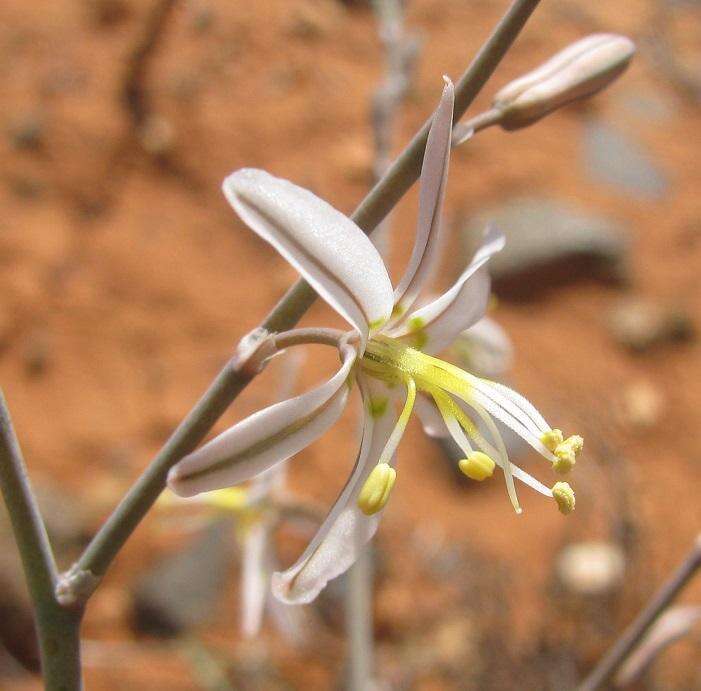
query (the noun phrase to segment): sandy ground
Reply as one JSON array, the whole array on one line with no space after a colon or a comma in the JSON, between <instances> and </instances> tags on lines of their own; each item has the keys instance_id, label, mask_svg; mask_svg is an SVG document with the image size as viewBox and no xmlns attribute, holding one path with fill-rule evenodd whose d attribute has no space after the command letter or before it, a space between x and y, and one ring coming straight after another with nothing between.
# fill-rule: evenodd
<instances>
[{"instance_id":1,"label":"sandy ground","mask_svg":"<svg viewBox=\"0 0 701 691\"><path fill-rule=\"evenodd\" d=\"M255 326L295 278L294 272L235 218L218 190L224 175L241 166L261 167L305 185L343 210L350 212L369 187L373 152L367 105L379 78L382 55L370 9L328 0L259 0L255 3L185 2L175 8L146 75L148 110L166 123L166 154L160 161L136 145L132 119L121 98L126 64L152 3L114 0L59 2L6 0L0 8L0 90L2 97L0 169L0 376L33 477L89 507L95 527L194 403L242 335ZM382 564L376 600L379 675L395 689L567 688L554 679L561 655L584 672L681 557L701 525L699 343L665 345L637 356L616 345L606 327L606 315L625 290L590 281L567 286L536 302L501 301L493 315L508 329L518 352L511 382L562 428L581 431L588 445L575 479L579 492L576 514L564 519L547 503L522 491L525 514L514 516L499 481L468 489L454 482L438 449L414 423L400 457L400 477L378 541ZM454 154L445 215L453 229L472 213L515 194L551 194L614 219L630 229L631 293L678 306L698 318L701 221L698 107L644 50L620 83L586 107L569 108L520 133L484 132ZM137 637L130 626L128 588L143 568L180 544L151 518L141 526L110 572L88 613L85 628L88 689L207 689L185 645ZM238 641L235 569L218 614L191 634L232 664L233 688L334 688L344 671L338 601L327 605L311 646L294 647L268 626L259 644ZM397 147L407 140L435 106L444 74L458 77L501 13L502 1L411 0L407 22L423 39L415 80L397 126ZM495 89L579 36L601 29L626 33L646 46L658 28L658 4L632 0L622 3L545 2L473 110L477 113ZM591 179L580 164L581 128L592 113L628 131L644 144L671 182L661 199L635 199ZM604 602L577 604L553 587L553 559L566 542L588 539L619 540L623 533L628 563L624 587ZM335 495L353 458L357 420L348 414L335 429L292 463L291 483L302 495L327 504ZM684 641L657 663L645 688L698 689L698 647ZM680 6L666 33L682 60L700 60L698 9ZM395 213L391 266L396 279L410 252L417 197L414 189ZM250 387L216 429L267 403L276 377L274 370ZM629 112L623 99L634 94L651 94L669 106L663 122ZM661 405L642 427L625 411L636 386L652 392ZM312 356L304 363L301 388L321 379L333 361ZM328 308L317 303L304 320L309 324L339 323ZM459 564L440 577L429 562L450 551ZM441 285L460 270L463 257L448 252ZM39 688L36 682L13 677L2 688ZM282 550L291 561L301 541ZM701 599L698 583L684 599Z\"/></svg>"}]
</instances>

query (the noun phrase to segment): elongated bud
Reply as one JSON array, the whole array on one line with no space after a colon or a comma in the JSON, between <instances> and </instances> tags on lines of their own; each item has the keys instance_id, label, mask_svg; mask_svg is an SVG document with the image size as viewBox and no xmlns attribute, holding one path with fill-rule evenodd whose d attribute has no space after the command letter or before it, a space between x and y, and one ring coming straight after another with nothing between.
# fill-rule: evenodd
<instances>
[{"instance_id":1,"label":"elongated bud","mask_svg":"<svg viewBox=\"0 0 701 691\"><path fill-rule=\"evenodd\" d=\"M396 470L386 463L379 463L372 470L364 484L358 496L357 502L358 506L364 514L370 516L380 511L386 504L396 479Z\"/></svg>"},{"instance_id":2,"label":"elongated bud","mask_svg":"<svg viewBox=\"0 0 701 691\"><path fill-rule=\"evenodd\" d=\"M572 101L590 96L604 88L625 70L635 51L635 44L628 38L612 34L594 34L567 47L538 68L508 84L495 95L493 107L502 113L499 123L505 130L513 130L532 124L554 110Z\"/></svg>"}]
</instances>

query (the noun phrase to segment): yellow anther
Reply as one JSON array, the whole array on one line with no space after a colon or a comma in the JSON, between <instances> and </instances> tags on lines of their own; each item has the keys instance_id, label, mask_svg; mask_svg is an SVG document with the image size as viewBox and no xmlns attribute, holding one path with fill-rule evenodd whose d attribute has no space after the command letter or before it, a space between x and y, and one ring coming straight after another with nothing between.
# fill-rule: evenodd
<instances>
[{"instance_id":1,"label":"yellow anther","mask_svg":"<svg viewBox=\"0 0 701 691\"><path fill-rule=\"evenodd\" d=\"M492 476L496 464L488 455L482 452L477 451L471 453L465 458L459 461L459 468L468 478L478 481L482 481Z\"/></svg>"},{"instance_id":2,"label":"yellow anther","mask_svg":"<svg viewBox=\"0 0 701 691\"><path fill-rule=\"evenodd\" d=\"M572 435L566 439L563 443L568 445L573 451L577 455L582 451L583 447L584 441L582 437L578 435Z\"/></svg>"},{"instance_id":3,"label":"yellow anther","mask_svg":"<svg viewBox=\"0 0 701 691\"><path fill-rule=\"evenodd\" d=\"M555 452L557 446L563 442L563 434L561 430L557 429L553 429L543 433L540 438L545 447L552 452Z\"/></svg>"},{"instance_id":4,"label":"yellow anther","mask_svg":"<svg viewBox=\"0 0 701 691\"><path fill-rule=\"evenodd\" d=\"M247 489L240 487L232 487L206 493L202 496L201 503L216 509L234 512L234 513L242 511L247 506L249 499Z\"/></svg>"},{"instance_id":5,"label":"yellow anther","mask_svg":"<svg viewBox=\"0 0 701 691\"><path fill-rule=\"evenodd\" d=\"M566 482L556 482L553 486L551 491L561 513L566 515L575 510L575 495L570 485Z\"/></svg>"},{"instance_id":6,"label":"yellow anther","mask_svg":"<svg viewBox=\"0 0 701 691\"><path fill-rule=\"evenodd\" d=\"M556 459L553 463L553 469L557 472L563 474L568 473L574 466L576 462L576 457L583 447L583 440L581 436L575 435L569 437L565 440L558 444L554 451Z\"/></svg>"},{"instance_id":7,"label":"yellow anther","mask_svg":"<svg viewBox=\"0 0 701 691\"><path fill-rule=\"evenodd\" d=\"M396 479L396 470L387 463L379 463L373 469L364 484L358 496L357 505L364 514L370 516L380 511L386 504Z\"/></svg>"}]
</instances>

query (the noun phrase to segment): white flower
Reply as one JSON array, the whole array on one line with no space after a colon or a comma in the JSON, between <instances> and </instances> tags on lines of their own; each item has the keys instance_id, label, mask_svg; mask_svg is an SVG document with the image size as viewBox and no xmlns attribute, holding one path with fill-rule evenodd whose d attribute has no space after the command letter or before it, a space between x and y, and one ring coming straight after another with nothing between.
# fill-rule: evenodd
<instances>
[{"instance_id":1,"label":"white flower","mask_svg":"<svg viewBox=\"0 0 701 691\"><path fill-rule=\"evenodd\" d=\"M365 407L361 446L353 471L315 538L292 567L273 575L272 588L277 597L290 604L312 601L329 580L345 572L375 532L396 477L395 454L419 392L433 401L450 433L464 451L467 462L461 465L466 473L482 480L496 464L502 468L511 502L520 513L514 482L515 477L552 499L553 491L510 462L493 417L511 427L545 458L556 465L562 438L523 397L502 385L475 376L433 356L484 316L491 288L486 262L505 245L503 237L493 229L453 287L420 309L413 310L436 255L449 158L454 96L454 87L448 79L429 134L422 170L417 232L414 248L405 274L394 291L385 267L372 242L351 220L307 190L258 170L242 169L226 179L223 186L227 199L250 228L273 245L304 277L325 300L354 327L339 343L341 366L335 375L314 390L254 413L180 461L169 473L168 484L174 492L186 496L243 482L299 452L326 431L341 415L352 383L357 381ZM568 441L567 454L580 450L581 444ZM575 504L557 500L563 510ZM479 432L478 421L488 432Z\"/></svg>"}]
</instances>

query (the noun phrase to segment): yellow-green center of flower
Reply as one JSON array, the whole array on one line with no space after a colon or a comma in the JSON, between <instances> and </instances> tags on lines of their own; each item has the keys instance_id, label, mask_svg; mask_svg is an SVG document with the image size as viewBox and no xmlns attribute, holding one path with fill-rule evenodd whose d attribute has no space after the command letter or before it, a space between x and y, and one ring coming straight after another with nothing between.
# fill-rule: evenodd
<instances>
[{"instance_id":1,"label":"yellow-green center of flower","mask_svg":"<svg viewBox=\"0 0 701 691\"><path fill-rule=\"evenodd\" d=\"M514 484L515 476L546 496L555 498L561 511L568 512L574 509L574 494L566 483L558 483L551 489L510 463L504 442L495 423L495 418L510 427L551 463L556 472L565 473L571 470L583 445L582 438L575 435L565 439L560 430L550 428L535 407L517 393L498 383L477 377L452 364L422 352L423 342L411 338L411 331L408 338L397 339L378 333L368 340L360 365L364 374L382 381L391 389L400 386L406 387L407 395L404 407L378 461L378 466L368 479L357 502L365 513L373 513L383 507L390 490L380 491L385 482L392 486L396 477L386 473L411 414L418 391L433 401L450 434L466 455L458 464L462 472L470 478L480 481L492 476L496 464L503 469L508 493L515 510L521 512ZM370 417L376 421L387 412L390 406L386 398L372 398L367 404ZM377 507L368 497L383 498ZM480 450L472 449L473 442ZM385 468L379 476L379 467Z\"/></svg>"},{"instance_id":2,"label":"yellow-green center of flower","mask_svg":"<svg viewBox=\"0 0 701 691\"><path fill-rule=\"evenodd\" d=\"M362 361L363 370L369 375L382 380L389 384L405 383L408 379L413 379L419 391L430 393L437 388L460 397L469 397L472 389L470 381L473 377L456 366L434 357L408 346L396 339L379 335L369 340Z\"/></svg>"}]
</instances>

